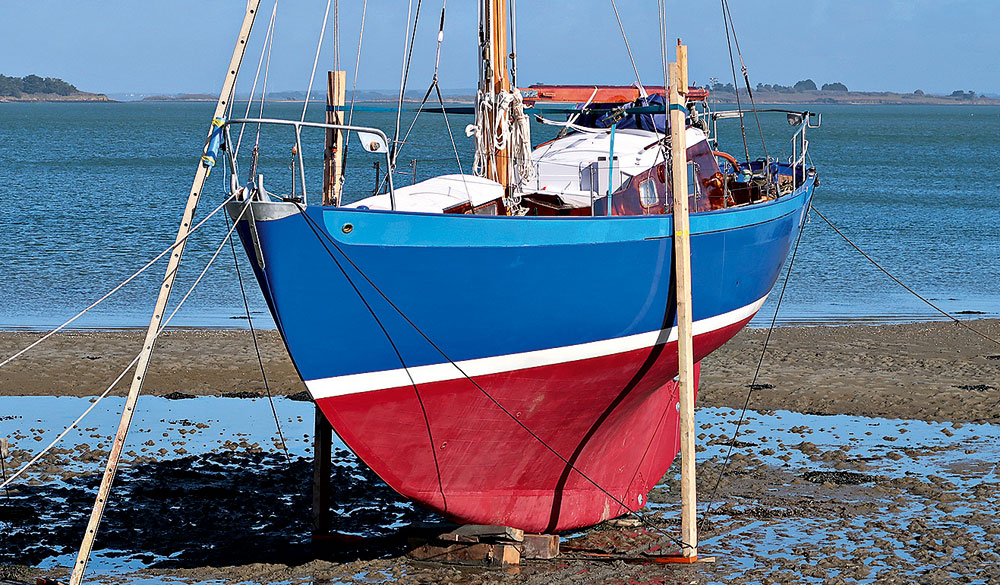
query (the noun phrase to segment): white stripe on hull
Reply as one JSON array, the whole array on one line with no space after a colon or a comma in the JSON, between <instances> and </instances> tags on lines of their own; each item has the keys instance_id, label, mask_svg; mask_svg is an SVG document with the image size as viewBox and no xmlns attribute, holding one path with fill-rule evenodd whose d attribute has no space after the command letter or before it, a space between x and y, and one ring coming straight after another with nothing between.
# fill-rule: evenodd
<instances>
[{"instance_id":1,"label":"white stripe on hull","mask_svg":"<svg viewBox=\"0 0 1000 585\"><path fill-rule=\"evenodd\" d=\"M473 377L596 358L652 347L659 339L662 333L669 331L667 343L677 340L677 327L610 339L548 349L460 361L456 362L463 372L450 363L432 364L408 368L409 376L405 368L316 379L305 381L306 386L314 400L370 391L408 386L412 383L423 384L458 379L466 376ZM758 311L766 299L767 295L746 306L718 315L693 322L693 335L709 333L749 318Z\"/></svg>"}]
</instances>

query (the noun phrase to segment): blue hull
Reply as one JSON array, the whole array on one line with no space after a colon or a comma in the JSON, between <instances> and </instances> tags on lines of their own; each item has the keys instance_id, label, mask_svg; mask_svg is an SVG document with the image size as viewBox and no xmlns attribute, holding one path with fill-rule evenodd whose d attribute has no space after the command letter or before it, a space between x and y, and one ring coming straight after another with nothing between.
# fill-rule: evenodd
<instances>
[{"instance_id":1,"label":"blue hull","mask_svg":"<svg viewBox=\"0 0 1000 585\"><path fill-rule=\"evenodd\" d=\"M671 216L551 218L419 214L323 207L299 207L291 203L253 203L255 231L243 220L238 231L254 266L256 275L296 367L305 381L518 354L624 338L666 330L675 325L672 291L673 226ZM698 322L759 305L771 290L804 217L814 186L811 178L794 193L771 202L691 215L694 320ZM231 212L243 205L232 203Z\"/></svg>"},{"instance_id":2,"label":"blue hull","mask_svg":"<svg viewBox=\"0 0 1000 585\"><path fill-rule=\"evenodd\" d=\"M645 497L669 467L678 450L676 322L672 280L673 225L670 216L545 218L415 214L318 207L301 208L291 203L251 203L254 222L240 221L239 232L288 350L314 400L345 443L397 492L458 522L511 526L538 533L552 533L595 524L645 505ZM694 357L697 361L730 339L757 311L774 284L804 218L814 188L811 178L797 192L771 202L691 216L694 328Z\"/></svg>"}]
</instances>

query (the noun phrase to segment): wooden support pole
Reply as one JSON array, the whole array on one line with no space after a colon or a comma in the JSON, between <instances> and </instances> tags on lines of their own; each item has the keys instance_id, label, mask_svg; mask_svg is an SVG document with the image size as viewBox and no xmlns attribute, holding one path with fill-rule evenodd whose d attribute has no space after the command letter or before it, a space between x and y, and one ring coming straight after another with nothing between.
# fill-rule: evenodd
<instances>
[{"instance_id":1,"label":"wooden support pole","mask_svg":"<svg viewBox=\"0 0 1000 585\"><path fill-rule=\"evenodd\" d=\"M324 153L324 168L323 205L340 205L342 190L344 132L327 128ZM340 125L344 124L344 115L343 108L345 104L346 71L328 71L328 82L326 123Z\"/></svg>"},{"instance_id":2,"label":"wooden support pole","mask_svg":"<svg viewBox=\"0 0 1000 585\"><path fill-rule=\"evenodd\" d=\"M687 46L677 44L677 63L671 63L669 96L671 133L671 156L675 266L678 333L678 353L680 392L679 412L682 473L681 483L682 503L682 540L686 545L680 553L684 558L697 558L697 546L695 459L694 391L692 325L692 307L688 178L686 150L686 103L683 97L687 90Z\"/></svg>"},{"instance_id":3,"label":"wooden support pole","mask_svg":"<svg viewBox=\"0 0 1000 585\"><path fill-rule=\"evenodd\" d=\"M149 360L163 317L199 199L212 167L203 161L199 162L175 241L174 251L170 256L166 271L146 334L117 432L113 441L102 480L71 576L70 585L81 584L112 485L148 366ZM233 95L237 74L240 68L250 34L261 0L249 0L240 32L214 113L212 131L215 130L214 120L221 119L225 116ZM209 143L207 139L202 155L207 154Z\"/></svg>"},{"instance_id":4,"label":"wooden support pole","mask_svg":"<svg viewBox=\"0 0 1000 585\"><path fill-rule=\"evenodd\" d=\"M331 516L330 483L332 467L332 427L318 405L315 409L314 458L313 491L312 496L312 524L313 536L325 535L331 533Z\"/></svg>"}]
</instances>

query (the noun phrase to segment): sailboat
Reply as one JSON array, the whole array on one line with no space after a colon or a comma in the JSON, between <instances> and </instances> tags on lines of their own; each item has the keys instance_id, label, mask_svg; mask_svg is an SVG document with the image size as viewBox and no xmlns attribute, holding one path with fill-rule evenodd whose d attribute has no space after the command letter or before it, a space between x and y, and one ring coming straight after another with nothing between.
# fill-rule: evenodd
<instances>
[{"instance_id":1,"label":"sailboat","mask_svg":"<svg viewBox=\"0 0 1000 585\"><path fill-rule=\"evenodd\" d=\"M232 201L228 207L267 305L308 392L344 443L385 482L404 497L456 521L551 533L592 525L641 508L678 453L678 365L671 138L666 101L669 86L518 86L513 71L505 0L480 1L480 62L475 123L466 131L476 148L474 169L400 186L393 184L395 142L382 129L345 124L245 118L222 120L205 153L214 160L235 150L229 129L246 123L290 125L298 141L305 127L321 128L384 158L389 172L373 195L345 204L335 195L323 204L306 202L304 194L268 192L254 172L244 185L235 159L229 160ZM810 112L790 113L796 148L790 159L740 160L718 148L715 121L745 114L712 112L704 89L686 87L675 88L684 102L669 106L682 112L684 153L688 159L694 362L700 361L744 328L766 301L805 218L816 183L816 171L808 165L806 130L817 125ZM556 139L532 144L528 114L533 111L568 113L566 120L544 120L561 127ZM297 143L299 171L306 162Z\"/></svg>"}]
</instances>

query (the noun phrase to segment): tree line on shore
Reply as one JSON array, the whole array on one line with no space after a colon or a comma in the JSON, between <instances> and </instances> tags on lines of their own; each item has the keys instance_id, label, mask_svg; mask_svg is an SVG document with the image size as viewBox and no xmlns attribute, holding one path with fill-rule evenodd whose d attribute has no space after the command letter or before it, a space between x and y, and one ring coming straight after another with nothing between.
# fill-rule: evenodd
<instances>
[{"instance_id":1,"label":"tree line on shore","mask_svg":"<svg viewBox=\"0 0 1000 585\"><path fill-rule=\"evenodd\" d=\"M62 96L66 96L80 92L75 86L58 78L49 77L43 78L34 74L23 77L13 77L0 74L0 96L19 98L26 94L54 94Z\"/></svg>"},{"instance_id":2,"label":"tree line on shore","mask_svg":"<svg viewBox=\"0 0 1000 585\"><path fill-rule=\"evenodd\" d=\"M809 91L840 92L846 93L850 90L846 85L840 82L826 83L819 87L811 78L796 82L793 86L785 86L778 84L770 84L756 83L755 92L797 93ZM735 93L736 90L733 83L719 83L714 77L709 85L709 89L716 92L726 92ZM972 91L955 90L949 97L972 100L977 97L976 92ZM912 94L922 96L926 94L918 88Z\"/></svg>"}]
</instances>

